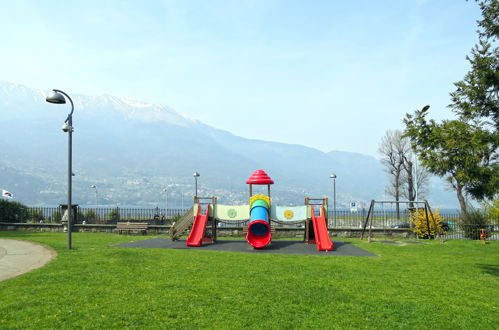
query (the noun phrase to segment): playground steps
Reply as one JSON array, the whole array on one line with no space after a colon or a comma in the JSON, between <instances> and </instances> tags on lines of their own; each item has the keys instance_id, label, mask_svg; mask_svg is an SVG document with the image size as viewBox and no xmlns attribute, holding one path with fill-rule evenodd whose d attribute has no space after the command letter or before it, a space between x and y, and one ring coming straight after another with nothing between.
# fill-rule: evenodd
<instances>
[{"instance_id":1,"label":"playground steps","mask_svg":"<svg viewBox=\"0 0 499 330\"><path fill-rule=\"evenodd\" d=\"M194 221L194 206L186 212L178 221L173 224L169 232L169 236L170 235L172 240L178 240L181 236L186 234L190 229Z\"/></svg>"}]
</instances>

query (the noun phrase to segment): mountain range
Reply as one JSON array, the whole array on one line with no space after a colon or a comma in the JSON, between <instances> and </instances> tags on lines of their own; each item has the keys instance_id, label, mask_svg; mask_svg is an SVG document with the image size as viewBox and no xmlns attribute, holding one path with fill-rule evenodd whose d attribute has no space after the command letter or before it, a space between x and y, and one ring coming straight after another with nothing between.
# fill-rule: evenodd
<instances>
[{"instance_id":1,"label":"mountain range","mask_svg":"<svg viewBox=\"0 0 499 330\"><path fill-rule=\"evenodd\" d=\"M169 107L106 95L96 96L70 95L74 102L73 132L73 201L81 205L106 205L163 206L168 203L170 207L188 207L194 194L193 172L198 172L199 196L217 196L220 203L237 204L247 203L248 188L244 181L257 169L264 169L275 182L271 189L273 202L282 205L301 205L305 196L320 198L333 195L333 183L329 177L331 173L337 174L336 189L338 207L346 207L353 201L366 205L371 199L383 199L385 186L389 181L378 159L369 155L340 151L325 152L305 146L244 138L204 124L181 114ZM70 105L56 105L45 102L45 92L8 82L0 82L0 189L10 190L18 201L31 205L57 205L65 202L67 187L67 134L60 129L70 109ZM432 180L429 198L431 205L447 208L456 208L455 197L444 189L441 180Z\"/></svg>"}]
</instances>

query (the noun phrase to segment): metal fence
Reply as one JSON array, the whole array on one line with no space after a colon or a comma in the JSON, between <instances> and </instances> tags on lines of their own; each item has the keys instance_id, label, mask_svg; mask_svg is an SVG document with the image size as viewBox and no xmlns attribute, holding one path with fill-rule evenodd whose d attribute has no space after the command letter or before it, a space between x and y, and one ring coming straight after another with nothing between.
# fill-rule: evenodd
<instances>
[{"instance_id":1,"label":"metal fence","mask_svg":"<svg viewBox=\"0 0 499 330\"><path fill-rule=\"evenodd\" d=\"M486 224L477 224L463 223L460 212L437 212L438 216L442 219L442 233L441 238L446 239L480 239L480 235L482 228L486 233L488 240L499 240L499 218L489 218ZM393 209L387 210L374 210L372 216L372 228L377 229L404 228L408 229L413 227L411 219L411 212L407 209L397 212ZM362 209L357 212L350 212L350 210L337 210L335 215L333 211L328 211L328 216L330 227L339 229L344 228L363 228L367 215L367 209ZM427 216L431 218L431 214Z\"/></svg>"},{"instance_id":2,"label":"metal fence","mask_svg":"<svg viewBox=\"0 0 499 330\"><path fill-rule=\"evenodd\" d=\"M145 222L150 224L163 225L170 225L188 210L187 209L159 208L131 208L113 207L107 208L77 207L74 224L114 224L121 221ZM411 213L406 209L400 211L379 209L374 211L372 215L372 228L378 229L401 228L411 228ZM459 212L438 213L443 220L444 238L453 239L460 239L471 238L473 233L479 235L477 224L462 224ZM365 222L367 214L367 209L360 209L356 212L340 209L335 211L328 210L329 227L337 229L348 228L362 228ZM62 219L61 207L29 207L26 222L61 223ZM499 240L499 219L488 219L487 225L482 227L487 230L488 239ZM290 224L289 227L301 227L303 224ZM231 224L220 223L220 228ZM246 225L246 222L237 225ZM476 240L480 237L472 237Z\"/></svg>"},{"instance_id":3,"label":"metal fence","mask_svg":"<svg viewBox=\"0 0 499 330\"><path fill-rule=\"evenodd\" d=\"M397 213L395 210L374 210L372 214L373 221L373 225L379 228L403 227L403 225L409 225L412 212L406 209ZM348 210L337 210L335 214L333 211L329 210L328 217L330 224L334 227L344 228L361 227L365 222L367 214L367 209L361 209L356 212L352 212ZM460 221L461 217L460 213L456 211L457 212L438 213L440 217L442 217L444 221L456 222Z\"/></svg>"},{"instance_id":4,"label":"metal fence","mask_svg":"<svg viewBox=\"0 0 499 330\"><path fill-rule=\"evenodd\" d=\"M74 215L74 223L79 224L85 223L88 224L115 224L121 221L145 222L151 224L162 225L166 225L170 224L187 211L187 209L168 209L156 207L157 208L123 208L119 207L109 208L97 208L77 207L76 215ZM61 223L62 219L61 207L30 207L28 213L28 218L25 222L56 223Z\"/></svg>"}]
</instances>

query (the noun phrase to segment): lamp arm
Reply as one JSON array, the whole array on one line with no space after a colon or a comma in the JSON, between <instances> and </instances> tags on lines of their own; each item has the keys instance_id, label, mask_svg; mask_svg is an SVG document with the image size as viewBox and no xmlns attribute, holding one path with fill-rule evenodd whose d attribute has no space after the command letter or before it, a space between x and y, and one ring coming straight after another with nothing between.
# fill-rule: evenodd
<instances>
[{"instance_id":1,"label":"lamp arm","mask_svg":"<svg viewBox=\"0 0 499 330\"><path fill-rule=\"evenodd\" d=\"M66 120L71 127L72 123L72 116L74 109L74 105L72 100L70 96L61 90L55 89L52 90L55 92L57 92L62 94L67 98L68 98L71 104L71 111L68 116Z\"/></svg>"}]
</instances>

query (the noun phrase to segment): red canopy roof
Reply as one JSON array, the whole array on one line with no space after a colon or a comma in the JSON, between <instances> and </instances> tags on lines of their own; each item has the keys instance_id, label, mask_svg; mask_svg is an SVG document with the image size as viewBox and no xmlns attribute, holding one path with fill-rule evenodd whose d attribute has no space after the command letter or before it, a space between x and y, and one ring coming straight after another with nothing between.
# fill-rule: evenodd
<instances>
[{"instance_id":1,"label":"red canopy roof","mask_svg":"<svg viewBox=\"0 0 499 330\"><path fill-rule=\"evenodd\" d=\"M259 169L254 172L246 182L246 184L252 184L261 185L270 184L274 184L274 182L267 174L264 170Z\"/></svg>"}]
</instances>

